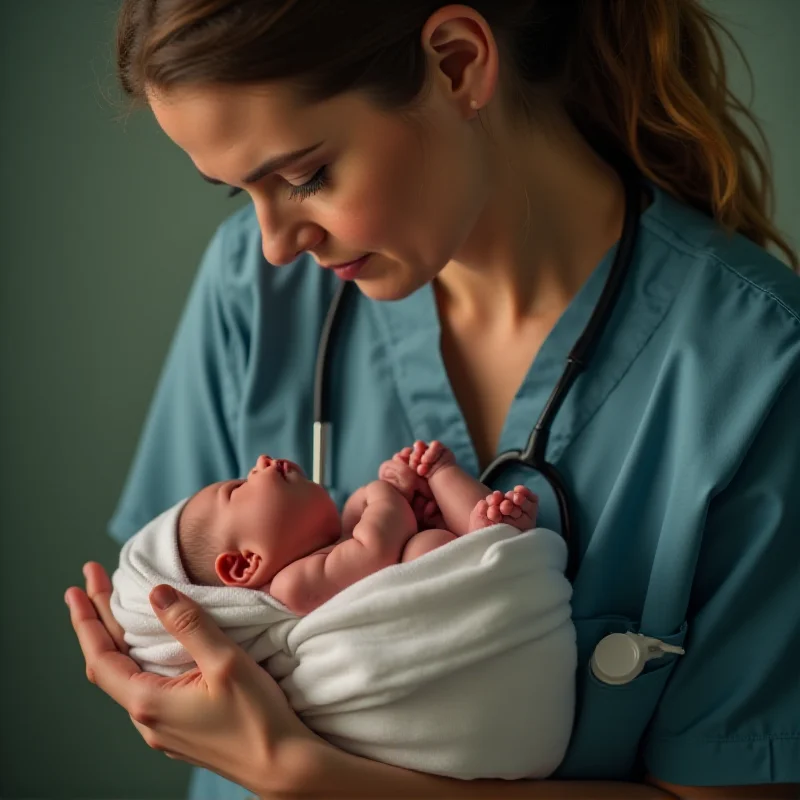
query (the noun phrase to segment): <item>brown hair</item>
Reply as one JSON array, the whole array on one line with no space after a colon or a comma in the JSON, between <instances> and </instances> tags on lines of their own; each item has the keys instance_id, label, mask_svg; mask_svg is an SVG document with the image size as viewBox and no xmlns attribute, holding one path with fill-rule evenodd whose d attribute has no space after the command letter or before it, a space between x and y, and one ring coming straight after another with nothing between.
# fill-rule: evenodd
<instances>
[{"instance_id":1,"label":"brown hair","mask_svg":"<svg viewBox=\"0 0 800 800\"><path fill-rule=\"evenodd\" d=\"M739 232L763 247L774 243L797 269L798 257L770 220L774 197L765 136L751 112L729 91L719 33L730 36L698 0L469 0L467 4L485 17L508 64L517 110L527 119L535 109L535 87L548 83L562 88L565 107L580 130L600 130L626 152L645 176L673 195L716 219L726 230ZM135 100L146 100L145 87L165 90L182 85L261 83L276 80L291 81L307 101L320 101L348 91L361 91L383 109L410 110L425 88L426 72L420 32L432 12L446 4L440 0L407 0L394 4L357 0L124 0L119 20L117 44L118 71L124 91ZM739 122L751 124L758 146Z\"/></svg>"},{"instance_id":2,"label":"brown hair","mask_svg":"<svg viewBox=\"0 0 800 800\"><path fill-rule=\"evenodd\" d=\"M219 553L208 535L202 520L198 517L186 514L182 511L178 518L177 531L177 537L179 553L182 565L191 583L195 585L210 586L223 586L224 584L216 573L215 564L216 558Z\"/></svg>"}]
</instances>

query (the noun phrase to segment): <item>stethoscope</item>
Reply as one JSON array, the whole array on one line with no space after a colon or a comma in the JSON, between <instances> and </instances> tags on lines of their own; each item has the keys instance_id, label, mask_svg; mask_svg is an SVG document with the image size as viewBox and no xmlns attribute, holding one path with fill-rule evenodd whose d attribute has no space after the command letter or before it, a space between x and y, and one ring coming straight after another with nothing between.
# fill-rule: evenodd
<instances>
[{"instance_id":1,"label":"stethoscope","mask_svg":"<svg viewBox=\"0 0 800 800\"><path fill-rule=\"evenodd\" d=\"M577 563L575 526L566 485L555 466L546 460L546 448L552 423L578 375L586 369L612 313L633 259L639 226L641 202L645 184L638 170L631 162L607 149L604 154L620 175L625 191L625 210L623 228L615 256L602 291L588 322L567 357L567 363L531 433L524 449L506 451L495 458L481 474L480 481L488 485L504 466L514 464L532 468L540 473L553 491L558 503L562 535L568 547L567 578L574 579ZM683 650L637 633L612 633L601 640L595 649L590 664L594 675L605 684L627 684L641 673L647 661L670 653L683 654ZM337 288L325 318L319 342L315 371L313 411L313 481L320 484L325 483L325 468L330 430L328 389L330 385L330 341L344 296L357 288L344 280Z\"/></svg>"}]
</instances>

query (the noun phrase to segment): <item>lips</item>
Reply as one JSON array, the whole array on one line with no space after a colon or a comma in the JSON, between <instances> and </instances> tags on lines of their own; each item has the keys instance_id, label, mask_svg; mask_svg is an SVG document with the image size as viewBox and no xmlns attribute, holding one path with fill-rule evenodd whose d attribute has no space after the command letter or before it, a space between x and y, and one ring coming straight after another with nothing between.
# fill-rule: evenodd
<instances>
[{"instance_id":1,"label":"lips","mask_svg":"<svg viewBox=\"0 0 800 800\"><path fill-rule=\"evenodd\" d=\"M285 479L289 474L294 472L295 470L293 463L284 459L279 459L274 462L278 470Z\"/></svg>"},{"instance_id":2,"label":"lips","mask_svg":"<svg viewBox=\"0 0 800 800\"><path fill-rule=\"evenodd\" d=\"M351 261L339 264L333 265L332 268L333 270L343 269L353 265L359 262L362 259L360 258Z\"/></svg>"},{"instance_id":3,"label":"lips","mask_svg":"<svg viewBox=\"0 0 800 800\"><path fill-rule=\"evenodd\" d=\"M353 280L360 274L362 269L367 262L370 256L368 254L353 262L347 265L333 268L334 275L343 280Z\"/></svg>"}]
</instances>

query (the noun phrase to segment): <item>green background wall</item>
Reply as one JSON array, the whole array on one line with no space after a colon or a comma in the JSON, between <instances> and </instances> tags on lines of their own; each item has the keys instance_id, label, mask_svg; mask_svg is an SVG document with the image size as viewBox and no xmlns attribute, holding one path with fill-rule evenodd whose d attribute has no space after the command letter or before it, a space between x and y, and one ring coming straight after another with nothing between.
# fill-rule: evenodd
<instances>
[{"instance_id":1,"label":"green background wall","mask_svg":"<svg viewBox=\"0 0 800 800\"><path fill-rule=\"evenodd\" d=\"M199 180L188 160L159 131L145 112L122 122L109 98L116 95L111 56L116 0L0 0L0 357L0 555L0 618L3 648L0 664L0 798L176 798L183 795L189 769L147 748L121 709L85 680L82 661L62 599L66 587L81 582L81 564L93 558L114 569L118 548L105 534L175 322L205 243L218 223L239 204ZM750 60L757 81L753 107L765 125L773 150L778 192L778 224L800 244L800 93L800 58L795 41L800 32L800 3L795 0L717 0L709 5L726 17ZM734 86L750 97L744 71L737 65L732 71Z\"/></svg>"}]
</instances>

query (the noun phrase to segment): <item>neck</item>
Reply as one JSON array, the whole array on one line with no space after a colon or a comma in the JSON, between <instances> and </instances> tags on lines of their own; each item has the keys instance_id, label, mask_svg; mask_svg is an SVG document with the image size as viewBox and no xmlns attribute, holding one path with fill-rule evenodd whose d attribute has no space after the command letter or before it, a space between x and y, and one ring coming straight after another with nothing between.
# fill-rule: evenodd
<instances>
[{"instance_id":1,"label":"neck","mask_svg":"<svg viewBox=\"0 0 800 800\"><path fill-rule=\"evenodd\" d=\"M560 315L611 246L620 238L624 213L624 189L614 170L597 156L565 116L553 116L535 132L495 134L500 125L491 125L493 143L487 144L489 182L486 203L472 231L456 255L435 280L440 303L464 322L511 325Z\"/></svg>"}]
</instances>

